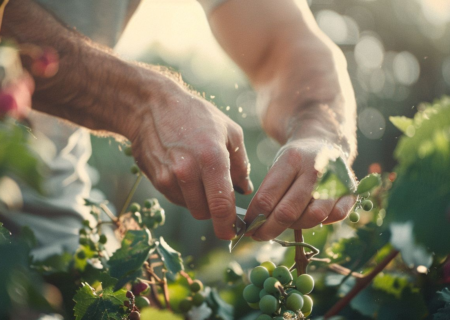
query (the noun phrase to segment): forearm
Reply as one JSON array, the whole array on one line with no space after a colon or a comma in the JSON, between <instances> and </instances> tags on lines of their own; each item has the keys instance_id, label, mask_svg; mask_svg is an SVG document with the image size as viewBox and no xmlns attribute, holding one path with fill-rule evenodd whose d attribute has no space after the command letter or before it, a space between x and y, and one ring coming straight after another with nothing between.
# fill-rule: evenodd
<instances>
[{"instance_id":1,"label":"forearm","mask_svg":"<svg viewBox=\"0 0 450 320\"><path fill-rule=\"evenodd\" d=\"M147 69L144 74L141 67L123 61L114 56L108 49L98 47L79 34L65 27L50 14L33 1L27 0L15 0L10 2L6 9L2 35L12 37L18 42L52 47L58 52L60 60L58 74L48 79L36 79L36 90L34 95L33 108L53 115L61 117L93 130L104 130L114 132L129 137L133 132L125 123L134 123L129 118L138 117L140 112L139 108L142 104L139 100L150 102L156 99L161 99L157 95L164 91L159 88L164 83L170 81L158 73ZM146 83L146 90L136 91L143 87L142 83Z\"/></svg>"},{"instance_id":2,"label":"forearm","mask_svg":"<svg viewBox=\"0 0 450 320\"><path fill-rule=\"evenodd\" d=\"M244 1L230 0L214 11L210 17L211 27L219 42L234 60L246 73L259 95L259 104L263 126L266 132L282 143L293 138L300 137L305 139L318 137L340 145L347 153L354 153L355 124L354 120L355 104L352 89L346 69L345 59L339 49L319 30L306 3L299 7L291 0L252 0Z\"/></svg>"}]
</instances>

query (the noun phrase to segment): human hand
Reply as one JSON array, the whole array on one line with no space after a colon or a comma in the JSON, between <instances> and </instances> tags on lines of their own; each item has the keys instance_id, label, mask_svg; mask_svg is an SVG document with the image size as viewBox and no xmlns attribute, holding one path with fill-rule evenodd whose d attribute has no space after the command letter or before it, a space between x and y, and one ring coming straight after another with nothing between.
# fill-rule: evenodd
<instances>
[{"instance_id":1,"label":"human hand","mask_svg":"<svg viewBox=\"0 0 450 320\"><path fill-rule=\"evenodd\" d=\"M338 199L313 199L312 194L317 177L317 171L314 166L316 158L323 148L330 146L322 141L314 139L297 139L289 142L281 148L273 165L253 199L247 211L246 221L250 222L259 214L266 214L267 220L261 227L251 234L256 240L269 240L276 237L288 228L297 229L304 229L311 228L321 223L330 224L344 219L348 214L355 201L353 197L349 196Z\"/></svg>"},{"instance_id":2,"label":"human hand","mask_svg":"<svg viewBox=\"0 0 450 320\"><path fill-rule=\"evenodd\" d=\"M244 194L249 194L254 190L249 177L250 167L244 146L242 129L210 103L183 89L172 81L167 81L156 91L165 98L150 101L148 106L142 111L136 121L133 132L130 136L134 156L138 164L157 189L165 195L170 201L188 208L195 219L212 219L217 238L229 240L235 236L234 224L236 219L234 190Z\"/></svg>"}]
</instances>

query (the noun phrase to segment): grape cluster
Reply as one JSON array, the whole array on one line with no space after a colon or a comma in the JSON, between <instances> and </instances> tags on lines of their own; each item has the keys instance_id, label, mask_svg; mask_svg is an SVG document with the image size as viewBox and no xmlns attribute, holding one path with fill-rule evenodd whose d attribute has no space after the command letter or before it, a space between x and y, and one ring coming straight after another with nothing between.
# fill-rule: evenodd
<instances>
[{"instance_id":1,"label":"grape cluster","mask_svg":"<svg viewBox=\"0 0 450 320\"><path fill-rule=\"evenodd\" d=\"M368 199L370 196L370 192L366 192L360 195L359 195L358 199L349 215L349 218L351 222L356 223L359 221L360 217L359 212L358 214L357 210L362 209L365 211L369 211L373 209L373 202Z\"/></svg>"},{"instance_id":2,"label":"grape cluster","mask_svg":"<svg viewBox=\"0 0 450 320\"><path fill-rule=\"evenodd\" d=\"M203 291L203 283L199 280L195 280L191 282L189 286L191 291L191 295L184 299L180 301L178 307L181 312L186 313L191 310L192 307L197 307L201 306L204 302L205 298L201 291Z\"/></svg>"},{"instance_id":3,"label":"grape cluster","mask_svg":"<svg viewBox=\"0 0 450 320\"><path fill-rule=\"evenodd\" d=\"M297 320L304 319L312 312L313 302L311 298L307 295L314 289L314 280L310 275L304 274L294 279L289 269L285 266L276 266L272 261L267 261L256 267L250 273L250 279L251 283L244 288L243 297L248 304L252 308L261 310L263 312L255 319L262 320L278 319L276 320L289 319Z\"/></svg>"},{"instance_id":4,"label":"grape cluster","mask_svg":"<svg viewBox=\"0 0 450 320\"><path fill-rule=\"evenodd\" d=\"M129 299L124 301L124 305L129 313L128 318L128 320L140 320L140 314L139 310L136 305L136 300L134 295L131 291L127 291L126 296Z\"/></svg>"},{"instance_id":5,"label":"grape cluster","mask_svg":"<svg viewBox=\"0 0 450 320\"><path fill-rule=\"evenodd\" d=\"M141 310L146 307L150 306L150 302L148 298L144 297L150 293L150 286L146 283L139 281L132 286L132 293L134 294L135 298L135 304L138 309Z\"/></svg>"},{"instance_id":6,"label":"grape cluster","mask_svg":"<svg viewBox=\"0 0 450 320\"><path fill-rule=\"evenodd\" d=\"M86 251L90 251L95 252L92 257L98 257L98 252L105 250L104 246L108 240L106 235L102 234L98 235L98 229L91 227L90 220L83 220L82 225L79 231L79 243L81 246L77 251L76 255L78 259L83 260L87 258ZM95 216L98 223L98 213L93 209L90 213ZM93 239L97 239L97 241L93 241Z\"/></svg>"},{"instance_id":7,"label":"grape cluster","mask_svg":"<svg viewBox=\"0 0 450 320\"><path fill-rule=\"evenodd\" d=\"M161 208L159 203L157 199L147 199L142 207L137 203L132 203L129 208L129 210L132 214L136 222L142 227L146 227L150 229L155 229L160 226L164 225L165 221L165 211Z\"/></svg>"}]
</instances>

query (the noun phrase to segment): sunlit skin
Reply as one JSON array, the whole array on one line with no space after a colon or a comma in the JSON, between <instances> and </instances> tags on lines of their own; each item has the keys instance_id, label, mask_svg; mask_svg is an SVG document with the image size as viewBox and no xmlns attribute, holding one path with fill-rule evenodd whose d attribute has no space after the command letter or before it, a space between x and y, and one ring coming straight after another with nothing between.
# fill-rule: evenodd
<instances>
[{"instance_id":1,"label":"sunlit skin","mask_svg":"<svg viewBox=\"0 0 450 320\"><path fill-rule=\"evenodd\" d=\"M173 202L187 207L196 219L212 219L215 232L219 239L230 239L234 236L235 206L234 189L250 194L254 190L249 178L249 165L243 141L242 129L214 106L185 88L179 79L155 67L122 61L108 50L65 28L43 9L31 0L14 0L7 6L3 33L20 41L56 48L60 57L59 73L51 79L36 79L36 90L32 108L63 118L92 130L119 134L132 142L134 155L138 164L157 189ZM298 6L291 0L231 0L217 8L209 18L211 27L219 43L248 76L257 93L263 129L283 145L276 160L250 204L246 219L250 221L259 213L269 216L267 222L252 236L256 239L267 240L275 237L288 228L309 228L321 223L331 223L344 219L354 202L349 197L338 200L312 200L311 195L316 178L314 167L315 157L324 146L332 145L341 150L349 165L355 154L355 102L343 54L318 28L305 2Z\"/></svg>"}]
</instances>

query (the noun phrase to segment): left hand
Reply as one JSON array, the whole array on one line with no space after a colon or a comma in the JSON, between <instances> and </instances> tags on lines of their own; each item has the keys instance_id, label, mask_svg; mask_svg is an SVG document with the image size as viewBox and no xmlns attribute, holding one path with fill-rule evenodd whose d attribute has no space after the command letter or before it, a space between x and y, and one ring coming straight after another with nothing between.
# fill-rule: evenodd
<instances>
[{"instance_id":1,"label":"left hand","mask_svg":"<svg viewBox=\"0 0 450 320\"><path fill-rule=\"evenodd\" d=\"M317 200L312 198L312 193L317 177L317 172L314 167L316 156L327 144L321 140L309 138L310 139L295 139L288 142L281 148L275 161L249 206L245 221L250 222L259 214L267 215L267 220L261 227L251 234L255 240L267 241L276 237L288 228L297 229L304 229L311 228L321 223L330 224L345 219L354 203L354 197L348 196L338 199Z\"/></svg>"}]
</instances>

